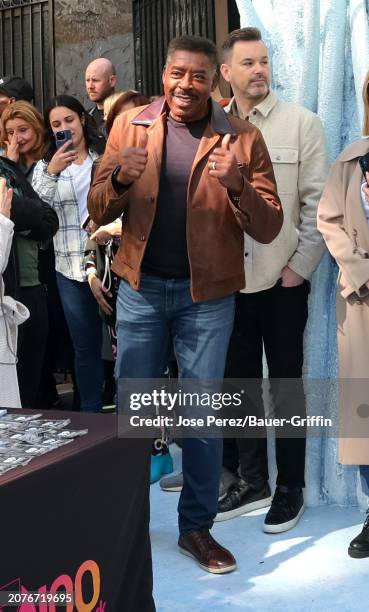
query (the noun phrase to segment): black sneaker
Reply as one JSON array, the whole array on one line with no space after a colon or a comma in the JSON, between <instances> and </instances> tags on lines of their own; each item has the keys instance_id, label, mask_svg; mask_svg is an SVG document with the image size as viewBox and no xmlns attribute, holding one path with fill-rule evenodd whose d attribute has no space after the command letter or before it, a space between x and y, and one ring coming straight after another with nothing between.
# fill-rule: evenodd
<instances>
[{"instance_id":1,"label":"black sneaker","mask_svg":"<svg viewBox=\"0 0 369 612\"><path fill-rule=\"evenodd\" d=\"M353 558L362 558L369 557L369 511L368 509L367 514L361 533L356 537L352 540L349 546L348 551L349 556Z\"/></svg>"},{"instance_id":2,"label":"black sneaker","mask_svg":"<svg viewBox=\"0 0 369 612\"><path fill-rule=\"evenodd\" d=\"M271 492L268 482L260 489L255 489L243 480L240 479L229 488L228 492L224 498L218 502L218 513L213 521L222 521L231 519L235 517L254 510L269 506L271 502Z\"/></svg>"},{"instance_id":3,"label":"black sneaker","mask_svg":"<svg viewBox=\"0 0 369 612\"><path fill-rule=\"evenodd\" d=\"M302 489L291 489L281 486L277 486L272 502L271 506L265 518L263 529L267 533L280 533L293 528L298 522L304 511L304 503Z\"/></svg>"}]
</instances>

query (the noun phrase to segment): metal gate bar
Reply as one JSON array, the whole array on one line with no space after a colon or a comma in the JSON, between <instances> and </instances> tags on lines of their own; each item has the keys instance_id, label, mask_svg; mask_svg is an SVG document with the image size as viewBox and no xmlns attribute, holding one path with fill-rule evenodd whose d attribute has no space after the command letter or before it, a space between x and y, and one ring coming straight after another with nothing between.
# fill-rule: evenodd
<instances>
[{"instance_id":1,"label":"metal gate bar","mask_svg":"<svg viewBox=\"0 0 369 612\"><path fill-rule=\"evenodd\" d=\"M185 34L194 34L215 40L215 21L214 0L133 0L133 12L135 59L136 88L147 95L160 95L162 91L161 82L161 75L165 60L165 51L171 38Z\"/></svg>"},{"instance_id":2,"label":"metal gate bar","mask_svg":"<svg viewBox=\"0 0 369 612\"><path fill-rule=\"evenodd\" d=\"M53 0L0 0L0 62L1 76L16 74L24 78L32 84L35 92L35 105L42 110L55 91L54 42L53 7Z\"/></svg>"}]
</instances>

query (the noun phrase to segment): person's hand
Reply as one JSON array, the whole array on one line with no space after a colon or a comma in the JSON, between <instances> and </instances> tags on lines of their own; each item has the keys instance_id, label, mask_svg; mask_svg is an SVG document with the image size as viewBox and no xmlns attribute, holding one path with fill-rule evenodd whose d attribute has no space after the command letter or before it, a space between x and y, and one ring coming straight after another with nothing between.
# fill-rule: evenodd
<instances>
[{"instance_id":1,"label":"person's hand","mask_svg":"<svg viewBox=\"0 0 369 612\"><path fill-rule=\"evenodd\" d=\"M90 220L87 225L87 226L84 227L84 229L87 233L90 239L91 237L91 235L97 230L99 226L95 222L90 219Z\"/></svg>"},{"instance_id":2,"label":"person's hand","mask_svg":"<svg viewBox=\"0 0 369 612\"><path fill-rule=\"evenodd\" d=\"M282 270L281 274L282 286L285 287L293 287L301 285L304 281L304 278L295 272L290 268L286 265Z\"/></svg>"},{"instance_id":3,"label":"person's hand","mask_svg":"<svg viewBox=\"0 0 369 612\"><path fill-rule=\"evenodd\" d=\"M11 135L9 135L8 140L4 143L6 146L6 157L17 164L19 161L20 154L19 153L19 146L18 139L17 135L14 133Z\"/></svg>"},{"instance_id":4,"label":"person's hand","mask_svg":"<svg viewBox=\"0 0 369 612\"><path fill-rule=\"evenodd\" d=\"M100 307L105 314L110 315L112 314L113 310L112 308L106 300L105 295L112 298L112 295L108 289L104 287L100 279L92 273L88 275L88 282L91 290Z\"/></svg>"},{"instance_id":5,"label":"person's hand","mask_svg":"<svg viewBox=\"0 0 369 612\"><path fill-rule=\"evenodd\" d=\"M70 141L67 141L56 152L48 165L47 170L50 174L58 175L75 161L77 157L76 150L67 150L70 145Z\"/></svg>"},{"instance_id":6,"label":"person's hand","mask_svg":"<svg viewBox=\"0 0 369 612\"><path fill-rule=\"evenodd\" d=\"M112 237L111 233L105 229L105 226L100 226L95 232L91 234L90 239L95 241L97 244L102 245L108 242Z\"/></svg>"},{"instance_id":7,"label":"person's hand","mask_svg":"<svg viewBox=\"0 0 369 612\"><path fill-rule=\"evenodd\" d=\"M8 218L10 218L11 207L13 194L13 189L8 189L6 184L6 180L4 178L0 178L0 214Z\"/></svg>"},{"instance_id":8,"label":"person's hand","mask_svg":"<svg viewBox=\"0 0 369 612\"><path fill-rule=\"evenodd\" d=\"M88 230L91 236L96 230L97 230L99 226L93 221L91 219L88 225Z\"/></svg>"},{"instance_id":9,"label":"person's hand","mask_svg":"<svg viewBox=\"0 0 369 612\"><path fill-rule=\"evenodd\" d=\"M101 226L98 228L91 234L90 239L95 241L100 245L105 243L115 236L121 235L122 227L121 221L119 220L103 226Z\"/></svg>"},{"instance_id":10,"label":"person's hand","mask_svg":"<svg viewBox=\"0 0 369 612\"><path fill-rule=\"evenodd\" d=\"M119 172L116 177L117 181L123 185L128 185L140 178L146 167L148 156L146 148L148 141L148 136L146 132L140 135L138 147L130 147L125 149L121 155L120 162L121 167Z\"/></svg>"},{"instance_id":11,"label":"person's hand","mask_svg":"<svg viewBox=\"0 0 369 612\"><path fill-rule=\"evenodd\" d=\"M231 193L238 196L242 193L243 187L243 178L238 166L236 157L230 149L231 134L227 134L223 137L221 147L214 149L213 153L209 156L209 162L208 166L209 170L209 174L213 177L218 179L222 185L228 189Z\"/></svg>"}]
</instances>

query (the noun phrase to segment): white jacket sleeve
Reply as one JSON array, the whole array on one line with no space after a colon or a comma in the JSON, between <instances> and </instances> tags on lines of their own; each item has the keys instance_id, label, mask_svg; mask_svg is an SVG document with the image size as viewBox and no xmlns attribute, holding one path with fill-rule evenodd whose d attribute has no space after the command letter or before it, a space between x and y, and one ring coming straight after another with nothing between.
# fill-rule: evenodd
<instances>
[{"instance_id":1,"label":"white jacket sleeve","mask_svg":"<svg viewBox=\"0 0 369 612\"><path fill-rule=\"evenodd\" d=\"M9 219L0 213L0 273L2 274L6 268L8 261L14 230L14 223Z\"/></svg>"}]
</instances>

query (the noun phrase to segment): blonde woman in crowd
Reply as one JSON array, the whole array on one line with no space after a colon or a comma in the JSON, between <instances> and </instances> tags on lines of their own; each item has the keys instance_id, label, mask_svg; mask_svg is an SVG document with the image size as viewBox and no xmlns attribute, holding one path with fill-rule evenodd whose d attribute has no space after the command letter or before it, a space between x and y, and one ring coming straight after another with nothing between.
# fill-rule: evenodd
<instances>
[{"instance_id":1,"label":"blonde woman in crowd","mask_svg":"<svg viewBox=\"0 0 369 612\"><path fill-rule=\"evenodd\" d=\"M108 136L111 129L114 121L117 116L126 111L136 107L143 106L150 103L150 100L146 96L139 92L134 90L129 90L125 92L120 94L119 94L111 106L107 115L106 122L106 132Z\"/></svg>"},{"instance_id":2,"label":"blonde woman in crowd","mask_svg":"<svg viewBox=\"0 0 369 612\"><path fill-rule=\"evenodd\" d=\"M112 107L117 100L124 92L115 92L109 96L104 100L103 109L103 114L104 122L106 122L109 113Z\"/></svg>"},{"instance_id":3,"label":"blonde woman in crowd","mask_svg":"<svg viewBox=\"0 0 369 612\"><path fill-rule=\"evenodd\" d=\"M115 325L115 300L117 288L117 280L115 276L111 276L106 267L110 265L112 256L117 250L116 246L120 238L122 229L121 218L104 226L98 227L94 224L89 224L93 229L90 238L86 244L86 272L91 290L98 303L101 313L106 316L110 329L110 335L116 345L115 334L112 330ZM138 92L130 90L126 92L113 94L104 101L104 118L106 122L106 132L108 137L115 118L119 115L129 109L149 103L149 99ZM92 175L92 180L101 158L95 159ZM102 279L108 282L104 285ZM115 239L115 246L111 241ZM112 348L114 354L115 346Z\"/></svg>"},{"instance_id":4,"label":"blonde woman in crowd","mask_svg":"<svg viewBox=\"0 0 369 612\"><path fill-rule=\"evenodd\" d=\"M92 233L86 244L86 250L85 267L89 285L93 295L99 304L100 313L106 324L103 331L107 330L112 350L112 358L115 359L116 351L115 309L117 292L119 283L117 278L110 270L110 266L117 250L122 232L122 223L120 218L104 226L98 227L91 222L90 227ZM148 103L148 99L137 92L129 91L129 92L111 95L104 101L104 111L108 111L106 127L107 136L116 117L121 113L135 106L139 106ZM113 372L113 362L104 361L106 379L105 384L105 395L107 391L114 405L115 387ZM92 178L101 160L100 156L94 163ZM107 358L110 351L106 351L106 344L103 340L103 350ZM110 370L111 376L106 376Z\"/></svg>"},{"instance_id":5,"label":"blonde woman in crowd","mask_svg":"<svg viewBox=\"0 0 369 612\"><path fill-rule=\"evenodd\" d=\"M3 145L5 148L5 156L16 164L31 183L32 175L35 164L41 159L44 142L44 124L42 116L38 110L30 103L25 101L17 101L6 107L2 115L2 121L4 133L4 138Z\"/></svg>"},{"instance_id":6,"label":"blonde woman in crowd","mask_svg":"<svg viewBox=\"0 0 369 612\"><path fill-rule=\"evenodd\" d=\"M330 173L318 210L318 228L322 233L330 253L335 258L339 268L337 299L337 331L340 387L340 425L339 460L342 464L359 465L363 489L368 495L369 489L369 432L365 432L366 414L360 414L360 405L366 406L367 402L369 371L368 349L369 343L369 170L369 72L364 83L363 94L365 116L363 133L365 138L351 144L339 156ZM369 557L369 515L367 514L361 533L351 541L348 551L350 556L356 558Z\"/></svg>"}]
</instances>

